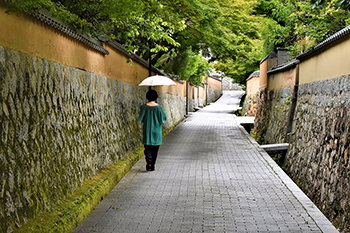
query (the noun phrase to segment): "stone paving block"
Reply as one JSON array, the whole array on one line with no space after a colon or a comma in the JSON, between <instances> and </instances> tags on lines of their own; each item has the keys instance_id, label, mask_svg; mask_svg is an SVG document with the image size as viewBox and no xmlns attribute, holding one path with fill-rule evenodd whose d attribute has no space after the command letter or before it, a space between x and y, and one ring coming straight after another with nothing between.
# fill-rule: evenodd
<instances>
[{"instance_id":1,"label":"stone paving block","mask_svg":"<svg viewBox=\"0 0 350 233\"><path fill-rule=\"evenodd\" d=\"M139 160L135 166L82 224L73 231L77 232L127 232L238 232L338 232L320 212L317 208L306 208L310 203L309 199L300 191L266 153L259 148L257 144L244 129L237 124L228 103L240 94L236 92L228 92L215 103L191 115L183 122L176 127L164 138L154 172L146 172L144 159Z\"/></svg>"}]
</instances>

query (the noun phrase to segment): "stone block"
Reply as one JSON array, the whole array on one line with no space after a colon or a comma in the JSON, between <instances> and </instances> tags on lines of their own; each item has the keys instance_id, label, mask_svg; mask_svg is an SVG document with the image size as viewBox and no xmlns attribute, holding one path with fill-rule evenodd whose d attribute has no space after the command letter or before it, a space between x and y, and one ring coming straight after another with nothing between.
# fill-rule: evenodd
<instances>
[{"instance_id":1,"label":"stone block","mask_svg":"<svg viewBox=\"0 0 350 233\"><path fill-rule=\"evenodd\" d=\"M303 84L299 86L298 93L298 97L300 97L305 95L309 95L311 94L311 90L310 85L308 82L307 84Z\"/></svg>"},{"instance_id":2,"label":"stone block","mask_svg":"<svg viewBox=\"0 0 350 233\"><path fill-rule=\"evenodd\" d=\"M324 83L329 81L328 80L324 80L324 81L315 82L311 83L311 93L309 94L315 95L319 95L321 94L326 95L327 93L322 87L326 84Z\"/></svg>"}]
</instances>

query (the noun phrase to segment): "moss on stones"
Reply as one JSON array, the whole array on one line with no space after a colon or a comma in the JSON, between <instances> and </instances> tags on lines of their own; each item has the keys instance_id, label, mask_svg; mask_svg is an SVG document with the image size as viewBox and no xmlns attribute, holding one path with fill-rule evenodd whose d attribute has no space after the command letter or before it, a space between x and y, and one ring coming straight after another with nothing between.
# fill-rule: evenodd
<instances>
[{"instance_id":1,"label":"moss on stones","mask_svg":"<svg viewBox=\"0 0 350 233\"><path fill-rule=\"evenodd\" d=\"M114 187L130 169L143 155L143 148L141 145L136 152L127 156L123 159L113 164L108 168L104 170L87 181L73 193L63 200L58 200L55 204L51 206L49 210L39 215L34 219L30 220L20 228L13 225L11 226L14 233L19 232L71 232L91 212L100 201L106 197Z\"/></svg>"}]
</instances>

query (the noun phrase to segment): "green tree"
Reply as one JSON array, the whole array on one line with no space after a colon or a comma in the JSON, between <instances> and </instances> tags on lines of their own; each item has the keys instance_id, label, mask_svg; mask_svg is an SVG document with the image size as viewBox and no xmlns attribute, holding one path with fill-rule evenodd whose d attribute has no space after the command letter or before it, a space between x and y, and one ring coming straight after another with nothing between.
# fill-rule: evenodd
<instances>
[{"instance_id":1,"label":"green tree","mask_svg":"<svg viewBox=\"0 0 350 233\"><path fill-rule=\"evenodd\" d=\"M203 77L209 70L210 66L207 60L200 55L193 52L191 46L183 52L172 58L164 67L165 71L170 73L178 77L181 77L182 80L189 80L192 84L197 85L202 85Z\"/></svg>"},{"instance_id":2,"label":"green tree","mask_svg":"<svg viewBox=\"0 0 350 233\"><path fill-rule=\"evenodd\" d=\"M183 79L188 80L188 73L182 70L197 59L200 68L207 64L206 69L198 68L196 72L201 72L203 76L210 65L199 58L201 54L210 58L209 62L216 61L215 68L240 83L244 83L249 74L260 67L258 62L276 47L284 47L289 49L294 56L306 50L347 25L349 21L349 1L343 0L199 0L88 0L84 1L72 0L0 0L9 6L9 12L22 12L31 13L46 9L55 17L69 23L78 30L94 37L108 36L123 45L128 52L135 53L148 61L151 57L151 63L176 75ZM186 61L175 65L178 61ZM152 42L150 51L149 42Z\"/></svg>"},{"instance_id":3,"label":"green tree","mask_svg":"<svg viewBox=\"0 0 350 233\"><path fill-rule=\"evenodd\" d=\"M350 1L348 0L335 0L337 1L332 1L335 5L335 6L343 9L348 10L350 9ZM312 6L314 7L318 7L324 5L328 2L330 1L322 0L311 0L311 3L315 4Z\"/></svg>"},{"instance_id":4,"label":"green tree","mask_svg":"<svg viewBox=\"0 0 350 233\"><path fill-rule=\"evenodd\" d=\"M336 1L317 1L316 5L314 0L259 0L255 8L257 15L264 16L264 23L261 31L264 39L264 55L266 55L276 47L284 47L289 48L293 56L295 56L303 52L346 26L349 16L348 10L340 8Z\"/></svg>"},{"instance_id":5,"label":"green tree","mask_svg":"<svg viewBox=\"0 0 350 233\"><path fill-rule=\"evenodd\" d=\"M215 57L213 58L219 62L214 66L217 69L224 72L226 76L233 78L237 83L245 83L245 79L254 71L259 68L259 63L263 57L262 56L262 42L260 33L261 27L261 22L263 18L254 15L254 7L257 1L247 0L235 1L221 1L223 12L223 14L220 20L222 25L230 32L229 36L222 47L218 47L222 50L217 51Z\"/></svg>"},{"instance_id":6,"label":"green tree","mask_svg":"<svg viewBox=\"0 0 350 233\"><path fill-rule=\"evenodd\" d=\"M147 60L152 56L152 64L156 64L161 68L165 68L167 62L174 61L177 55L184 56L188 47L197 55L202 54L211 55L212 59L227 63L226 60L240 60L236 57L246 53L237 50L248 49L249 43L245 47L244 42L250 42L250 36L257 36L255 29L248 26L246 17L242 17L242 13L251 12L244 9L248 5L251 9L252 0L247 1L239 0L129 0L88 0L83 2L76 0L10 0L6 1L11 11L20 10L29 13L45 9L49 11L56 17L73 25L76 29L96 37L106 35L114 39L124 46L129 52L133 52ZM150 54L148 41L152 41L152 49ZM175 74L182 72L172 69Z\"/></svg>"}]
</instances>

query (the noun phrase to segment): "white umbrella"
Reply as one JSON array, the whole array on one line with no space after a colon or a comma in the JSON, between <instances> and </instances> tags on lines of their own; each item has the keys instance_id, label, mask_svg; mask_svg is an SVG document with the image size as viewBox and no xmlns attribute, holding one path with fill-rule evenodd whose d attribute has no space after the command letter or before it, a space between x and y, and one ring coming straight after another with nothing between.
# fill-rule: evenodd
<instances>
[{"instance_id":1,"label":"white umbrella","mask_svg":"<svg viewBox=\"0 0 350 233\"><path fill-rule=\"evenodd\" d=\"M156 76L151 76L143 80L139 85L140 86L160 86L167 85L165 86L172 85L177 85L173 80L165 76L155 75Z\"/></svg>"}]
</instances>

